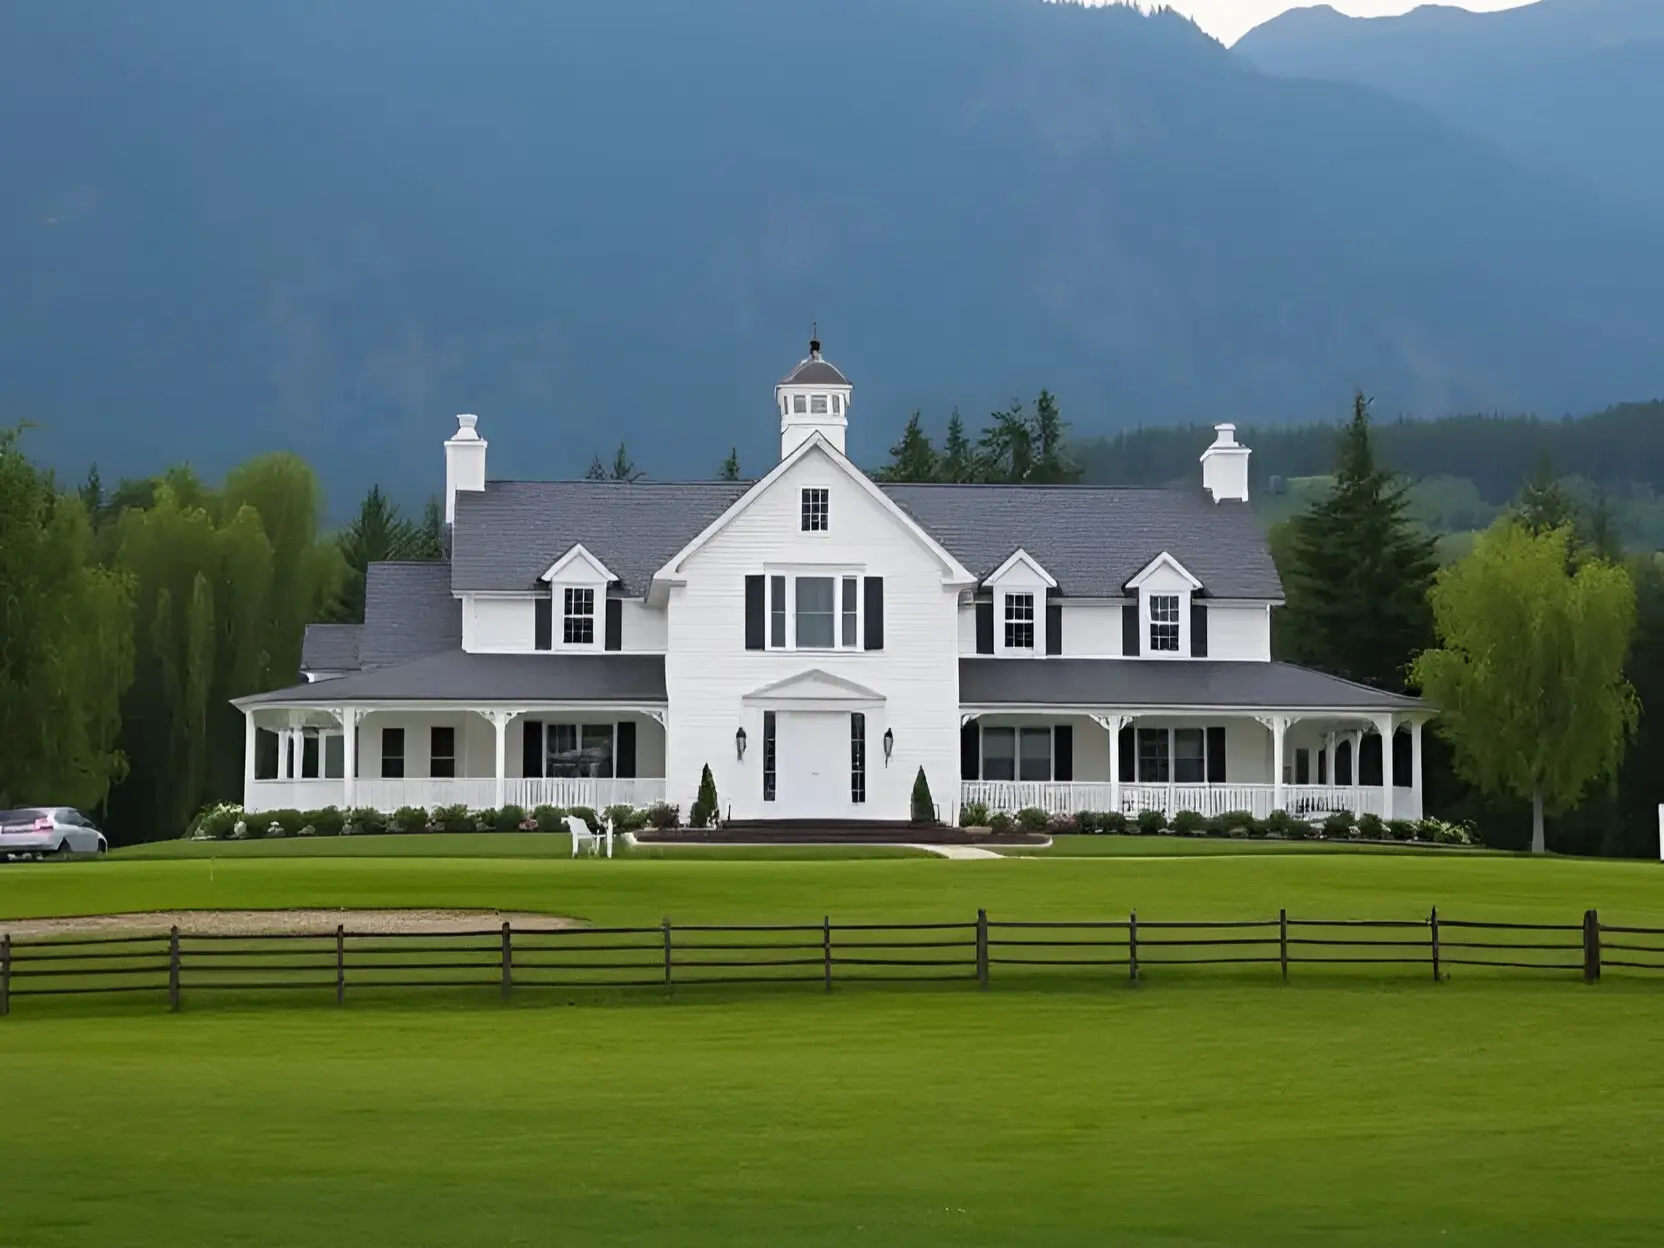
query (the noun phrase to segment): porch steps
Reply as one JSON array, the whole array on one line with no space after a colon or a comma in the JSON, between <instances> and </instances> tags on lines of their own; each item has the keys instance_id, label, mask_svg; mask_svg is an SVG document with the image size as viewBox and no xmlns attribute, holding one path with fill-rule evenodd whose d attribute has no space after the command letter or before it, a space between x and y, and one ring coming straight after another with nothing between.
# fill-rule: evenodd
<instances>
[{"instance_id":1,"label":"porch steps","mask_svg":"<svg viewBox=\"0 0 1664 1248\"><path fill-rule=\"evenodd\" d=\"M641 844L825 845L830 844L872 845L927 844L932 845L1045 844L1045 836L1021 834L972 837L965 829L946 826L916 825L905 821L788 819L735 821L718 828L644 829L636 834Z\"/></svg>"}]
</instances>

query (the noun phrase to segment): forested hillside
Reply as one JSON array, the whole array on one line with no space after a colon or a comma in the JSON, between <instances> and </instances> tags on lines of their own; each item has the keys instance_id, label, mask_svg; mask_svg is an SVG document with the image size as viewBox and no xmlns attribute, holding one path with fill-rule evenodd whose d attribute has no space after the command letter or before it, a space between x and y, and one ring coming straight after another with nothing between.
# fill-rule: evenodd
<instances>
[{"instance_id":1,"label":"forested hillside","mask_svg":"<svg viewBox=\"0 0 1664 1248\"><path fill-rule=\"evenodd\" d=\"M650 0L509 5L423 0L53 2L0 6L0 420L39 422L32 443L48 462L79 475L94 451L110 473L152 473L185 456L212 478L246 455L276 447L302 452L335 498L357 497L375 476L403 499L429 492L452 413L473 410L530 475L572 474L625 437L648 473L678 476L737 447L744 464L768 463L776 441L769 386L801 353L812 319L857 387L851 451L873 463L908 409L985 411L1049 385L1083 436L1145 423L1315 421L1362 383L1384 412L1577 411L1662 389L1657 291L1664 287L1664 223L1631 215L1374 90L1265 76L1173 14L1007 0Z\"/></svg>"}]
</instances>

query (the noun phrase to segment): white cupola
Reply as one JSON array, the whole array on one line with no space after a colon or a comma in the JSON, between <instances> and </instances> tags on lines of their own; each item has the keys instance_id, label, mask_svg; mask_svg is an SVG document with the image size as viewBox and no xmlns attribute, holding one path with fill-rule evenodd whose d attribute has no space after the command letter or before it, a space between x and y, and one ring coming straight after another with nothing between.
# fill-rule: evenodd
<instances>
[{"instance_id":1,"label":"white cupola","mask_svg":"<svg viewBox=\"0 0 1664 1248\"><path fill-rule=\"evenodd\" d=\"M1223 423L1215 426L1216 440L1200 456L1204 488L1212 495L1214 502L1229 501L1247 502L1249 498L1249 482L1248 461L1252 451L1235 440L1235 424Z\"/></svg>"},{"instance_id":2,"label":"white cupola","mask_svg":"<svg viewBox=\"0 0 1664 1248\"><path fill-rule=\"evenodd\" d=\"M814 433L819 432L841 454L846 453L847 417L853 386L838 369L823 358L818 333L810 340L809 353L776 387L776 399L781 418L781 458L786 458Z\"/></svg>"}]
</instances>

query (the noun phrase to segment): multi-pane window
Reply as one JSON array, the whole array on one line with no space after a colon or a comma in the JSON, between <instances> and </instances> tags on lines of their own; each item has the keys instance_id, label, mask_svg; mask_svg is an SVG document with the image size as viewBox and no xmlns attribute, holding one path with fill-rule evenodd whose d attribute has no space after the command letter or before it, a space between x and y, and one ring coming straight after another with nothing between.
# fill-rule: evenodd
<instances>
[{"instance_id":1,"label":"multi-pane window","mask_svg":"<svg viewBox=\"0 0 1664 1248\"><path fill-rule=\"evenodd\" d=\"M1180 783L1203 783L1206 779L1205 752L1205 730L1201 728L1178 728L1173 731L1173 779Z\"/></svg>"},{"instance_id":2,"label":"multi-pane window","mask_svg":"<svg viewBox=\"0 0 1664 1248\"><path fill-rule=\"evenodd\" d=\"M787 646L787 578L783 576L771 576L770 581L771 611L771 621L770 644L772 648L783 649Z\"/></svg>"},{"instance_id":3,"label":"multi-pane window","mask_svg":"<svg viewBox=\"0 0 1664 1248\"><path fill-rule=\"evenodd\" d=\"M983 779L997 781L1016 780L1016 730L1008 727L985 727L982 732L982 765Z\"/></svg>"},{"instance_id":4,"label":"multi-pane window","mask_svg":"<svg viewBox=\"0 0 1664 1248\"><path fill-rule=\"evenodd\" d=\"M1164 728L1152 729L1139 729L1137 735L1137 778L1139 782L1154 783L1167 783L1171 778L1169 750L1169 731Z\"/></svg>"},{"instance_id":5,"label":"multi-pane window","mask_svg":"<svg viewBox=\"0 0 1664 1248\"><path fill-rule=\"evenodd\" d=\"M436 778L453 778L456 774L455 728L447 726L435 726L430 729L430 776Z\"/></svg>"},{"instance_id":6,"label":"multi-pane window","mask_svg":"<svg viewBox=\"0 0 1664 1248\"><path fill-rule=\"evenodd\" d=\"M1033 649L1035 644L1034 594L1030 593L1007 593L1004 598L1004 640L1006 649Z\"/></svg>"},{"instance_id":7,"label":"multi-pane window","mask_svg":"<svg viewBox=\"0 0 1664 1248\"><path fill-rule=\"evenodd\" d=\"M390 728L382 728L381 739L381 777L386 778L403 778L405 774L405 736L403 728Z\"/></svg>"},{"instance_id":8,"label":"multi-pane window","mask_svg":"<svg viewBox=\"0 0 1664 1248\"><path fill-rule=\"evenodd\" d=\"M797 577L796 582L796 648L833 648L836 643L836 611L834 597L836 581L829 577Z\"/></svg>"},{"instance_id":9,"label":"multi-pane window","mask_svg":"<svg viewBox=\"0 0 1664 1248\"><path fill-rule=\"evenodd\" d=\"M842 578L841 587L842 599L841 608L841 645L846 648L854 648L858 643L858 602L859 580L853 577Z\"/></svg>"},{"instance_id":10,"label":"multi-pane window","mask_svg":"<svg viewBox=\"0 0 1664 1248\"><path fill-rule=\"evenodd\" d=\"M824 532L829 530L829 490L825 488L806 488L801 491L801 530L807 532Z\"/></svg>"},{"instance_id":11,"label":"multi-pane window","mask_svg":"<svg viewBox=\"0 0 1664 1248\"><path fill-rule=\"evenodd\" d=\"M772 711L765 711L763 717L763 749L762 753L763 773L763 800L774 801L776 797L776 713Z\"/></svg>"},{"instance_id":12,"label":"multi-pane window","mask_svg":"<svg viewBox=\"0 0 1664 1248\"><path fill-rule=\"evenodd\" d=\"M564 591L563 640L566 645L590 645L594 643L595 615L595 593L594 589L566 587Z\"/></svg>"},{"instance_id":13,"label":"multi-pane window","mask_svg":"<svg viewBox=\"0 0 1664 1248\"><path fill-rule=\"evenodd\" d=\"M857 712L851 714L851 798L853 803L864 803L866 798L866 760L865 717L863 713Z\"/></svg>"},{"instance_id":14,"label":"multi-pane window","mask_svg":"<svg viewBox=\"0 0 1664 1248\"><path fill-rule=\"evenodd\" d=\"M1047 781L1051 780L1052 746L1052 732L1050 727L1025 727L1020 730L1018 744L1018 779L1025 781Z\"/></svg>"},{"instance_id":15,"label":"multi-pane window","mask_svg":"<svg viewBox=\"0 0 1664 1248\"><path fill-rule=\"evenodd\" d=\"M1178 652L1180 648L1179 595L1151 595L1150 600L1150 648L1152 652Z\"/></svg>"},{"instance_id":16,"label":"multi-pane window","mask_svg":"<svg viewBox=\"0 0 1664 1248\"><path fill-rule=\"evenodd\" d=\"M810 410L812 414L826 414L828 410L828 397L825 395L815 395L811 397Z\"/></svg>"},{"instance_id":17,"label":"multi-pane window","mask_svg":"<svg viewBox=\"0 0 1664 1248\"><path fill-rule=\"evenodd\" d=\"M794 414L806 414L807 409L806 404L806 396L799 394L793 396L792 402Z\"/></svg>"},{"instance_id":18,"label":"multi-pane window","mask_svg":"<svg viewBox=\"0 0 1664 1248\"><path fill-rule=\"evenodd\" d=\"M598 724L550 723L546 725L546 758L545 775L552 777L576 777L609 778L613 776L614 724Z\"/></svg>"},{"instance_id":19,"label":"multi-pane window","mask_svg":"<svg viewBox=\"0 0 1664 1248\"><path fill-rule=\"evenodd\" d=\"M1051 726L1016 728L1008 727L984 727L981 733L981 776L985 780L1051 781L1053 772L1053 735Z\"/></svg>"}]
</instances>

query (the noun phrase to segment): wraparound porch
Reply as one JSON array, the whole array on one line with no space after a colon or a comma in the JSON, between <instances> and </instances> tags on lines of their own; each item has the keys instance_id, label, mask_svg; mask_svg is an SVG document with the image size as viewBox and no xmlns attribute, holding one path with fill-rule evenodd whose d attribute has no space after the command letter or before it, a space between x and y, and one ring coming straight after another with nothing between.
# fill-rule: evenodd
<instances>
[{"instance_id":1,"label":"wraparound porch","mask_svg":"<svg viewBox=\"0 0 1664 1248\"><path fill-rule=\"evenodd\" d=\"M1024 782L970 781L962 782L961 804L982 803L992 811L1012 812L1034 806L1053 814L1118 811L1132 818L1144 810L1157 810L1169 818L1181 811L1193 811L1209 817L1244 810L1263 820L1277 809L1286 809L1294 816L1318 821L1332 813L1371 814L1384 818L1421 818L1419 789L1395 786L1390 817L1383 788L1373 786L1290 785L1279 794L1277 786L1266 784L1122 784L1118 789L1106 782Z\"/></svg>"}]
</instances>

